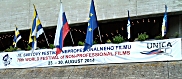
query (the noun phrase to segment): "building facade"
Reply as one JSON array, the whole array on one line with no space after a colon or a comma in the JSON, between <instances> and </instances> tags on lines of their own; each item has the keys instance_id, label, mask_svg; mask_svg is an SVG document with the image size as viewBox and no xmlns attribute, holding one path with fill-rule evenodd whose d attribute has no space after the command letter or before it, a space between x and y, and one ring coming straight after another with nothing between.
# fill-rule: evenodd
<instances>
[{"instance_id":1,"label":"building facade","mask_svg":"<svg viewBox=\"0 0 182 79\"><path fill-rule=\"evenodd\" d=\"M106 41L108 39L113 39L109 37L107 37L110 33L111 37L114 33L113 31L122 34L126 37L126 31L128 12L127 14L128 9L130 11L131 23L132 23L131 30L132 34L131 32L133 38L136 38L138 33L146 32L150 32L150 34L149 35L153 37L159 34L161 29L163 16L164 16L165 6L166 4L168 8L167 10L168 14L168 31L167 35L168 37L172 37L176 31L177 32L181 35L182 27L181 21L182 23L182 0L126 0L94 0L97 17L98 20L102 38ZM12 31L14 31L15 27L15 25L17 25L21 33L23 38L22 41L22 47L26 47L26 45L28 42L29 31L30 27L32 24L33 13L34 9L33 4L35 4L39 17L43 26L44 27L49 28L53 28L52 30L48 29L45 29L46 34L49 41L49 43L53 43L54 39L55 27L57 25L57 21L60 7L60 0L54 0L55 1L47 0L0 0L0 15L1 13L0 20L0 28L1 26L0 35L0 41L2 45L0 45L0 47L4 49L10 46L11 45L14 33ZM66 13L67 20L71 27L74 26L81 26L72 28L71 29L75 43L79 41L84 41L86 34L85 36L87 25L88 17L90 6L90 4L91 0L61 0L62 1L64 10ZM68 36L64 42L68 41L64 44L70 43L71 39ZM9 32L10 30L12 34L3 34L1 33L5 33ZM95 39L99 40L98 32L97 34ZM46 38L42 37L44 40L37 42L45 42L45 39ZM82 34L81 37L78 38L78 34ZM108 32L112 30L113 30L112 32ZM27 30L25 31L22 30ZM53 32L51 33L48 32ZM12 37L10 38L7 37ZM68 44L71 45L73 44Z\"/></svg>"},{"instance_id":2,"label":"building facade","mask_svg":"<svg viewBox=\"0 0 182 79\"><path fill-rule=\"evenodd\" d=\"M16 24L19 28L20 29L29 29L32 22L33 12L33 5L34 3L36 7L41 21L44 27L49 27L54 26L57 24L57 20L60 6L60 0L53 0L55 1L47 0L43 0L45 1L39 0L0 0L1 5L0 12L1 15L0 20L0 26L2 29L0 32L10 31L14 30L14 25ZM110 19L123 18L127 17L127 10L131 11L130 12L130 16L132 17L136 17L145 15L149 15L158 16L158 15L162 16L164 12L164 5L168 5L168 12L180 13L182 9L182 0L132 0L95 0L95 6L98 20L105 20ZM64 10L66 13L69 24L85 22L87 22L88 18L88 15L90 7L90 0L62 0L63 4ZM177 18L180 19L181 17Z\"/></svg>"}]
</instances>

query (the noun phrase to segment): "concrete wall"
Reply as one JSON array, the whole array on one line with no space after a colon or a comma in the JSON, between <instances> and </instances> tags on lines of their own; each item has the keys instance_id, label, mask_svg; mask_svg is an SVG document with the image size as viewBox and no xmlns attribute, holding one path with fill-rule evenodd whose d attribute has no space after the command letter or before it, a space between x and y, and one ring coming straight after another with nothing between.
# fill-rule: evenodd
<instances>
[{"instance_id":1,"label":"concrete wall","mask_svg":"<svg viewBox=\"0 0 182 79\"><path fill-rule=\"evenodd\" d=\"M3 79L182 79L182 62L180 61L174 61L172 62L159 62L141 63L137 63L119 64L101 65L80 66L62 67L39 68L21 69L8 69L0 70L0 78Z\"/></svg>"},{"instance_id":2,"label":"concrete wall","mask_svg":"<svg viewBox=\"0 0 182 79\"><path fill-rule=\"evenodd\" d=\"M40 18L42 22L43 26L55 26L57 23L57 19L59 11L60 0L53 0L55 1L49 0L0 0L0 25L1 29L0 32L14 30L14 25L16 24L19 28L20 29L29 29L32 22L33 9L33 5L31 4L35 4ZM174 12L182 10L182 0L95 0L95 3L98 20L110 19L127 17L127 10L130 10L130 15L133 16L147 15L152 14L163 13L164 11L164 5L166 4L168 7L168 12ZM70 24L74 23L87 22L88 15L90 7L90 0L62 0L65 12L66 12L67 18Z\"/></svg>"}]
</instances>

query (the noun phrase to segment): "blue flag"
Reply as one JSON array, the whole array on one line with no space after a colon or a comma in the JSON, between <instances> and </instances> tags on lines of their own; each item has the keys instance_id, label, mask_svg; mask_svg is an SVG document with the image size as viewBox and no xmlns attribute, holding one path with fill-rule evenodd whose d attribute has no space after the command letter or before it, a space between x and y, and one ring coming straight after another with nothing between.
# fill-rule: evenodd
<instances>
[{"instance_id":1,"label":"blue flag","mask_svg":"<svg viewBox=\"0 0 182 79\"><path fill-rule=\"evenodd\" d=\"M128 11L128 22L127 27L128 39L129 39L131 35L130 34L130 30L131 26L130 21L129 10Z\"/></svg>"},{"instance_id":2,"label":"blue flag","mask_svg":"<svg viewBox=\"0 0 182 79\"><path fill-rule=\"evenodd\" d=\"M13 44L15 48L16 46L18 41L22 38L19 31L17 27L16 27L15 31L15 35L13 40ZM16 25L15 24L15 26L16 26Z\"/></svg>"},{"instance_id":3,"label":"blue flag","mask_svg":"<svg viewBox=\"0 0 182 79\"><path fill-rule=\"evenodd\" d=\"M98 26L96 14L95 10L94 1L92 0L91 3L89 17L88 22L88 26L87 30L86 39L85 43L84 50L85 51L90 48L92 47L93 43L93 32Z\"/></svg>"},{"instance_id":4,"label":"blue flag","mask_svg":"<svg viewBox=\"0 0 182 79\"><path fill-rule=\"evenodd\" d=\"M167 6L165 4L165 13L163 18L162 29L162 36L164 36L167 32Z\"/></svg>"}]
</instances>

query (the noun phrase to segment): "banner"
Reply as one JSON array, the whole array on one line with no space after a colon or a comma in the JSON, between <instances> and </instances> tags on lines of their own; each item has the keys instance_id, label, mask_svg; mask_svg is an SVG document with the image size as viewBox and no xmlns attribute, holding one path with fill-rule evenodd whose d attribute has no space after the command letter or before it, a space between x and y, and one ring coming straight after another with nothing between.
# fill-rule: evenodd
<instances>
[{"instance_id":1,"label":"banner","mask_svg":"<svg viewBox=\"0 0 182 79\"><path fill-rule=\"evenodd\" d=\"M1 57L0 64L0 69L9 68L19 68L38 67L44 67L57 66L74 65L93 64L98 64L117 63L140 62L160 61L173 60L180 60L182 59L181 52L181 38L176 38L176 39L156 40L139 42L141 41L133 42L126 42L118 44L99 44L93 45L93 47L89 49L85 52L83 52L83 46L69 47L65 47L63 48L63 52L57 56L56 55L55 49L46 49L36 50L32 53L31 51L22 51L8 52L4 52L0 53L0 59Z\"/></svg>"}]
</instances>

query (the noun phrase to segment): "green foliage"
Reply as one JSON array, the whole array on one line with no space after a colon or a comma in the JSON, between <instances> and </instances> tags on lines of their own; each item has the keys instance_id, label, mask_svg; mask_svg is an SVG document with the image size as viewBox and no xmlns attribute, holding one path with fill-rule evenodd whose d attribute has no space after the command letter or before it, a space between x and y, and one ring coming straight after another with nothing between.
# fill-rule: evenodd
<instances>
[{"instance_id":1,"label":"green foliage","mask_svg":"<svg viewBox=\"0 0 182 79\"><path fill-rule=\"evenodd\" d=\"M31 50L32 49L28 44L26 50Z\"/></svg>"},{"instance_id":2,"label":"green foliage","mask_svg":"<svg viewBox=\"0 0 182 79\"><path fill-rule=\"evenodd\" d=\"M13 48L11 45L10 48L11 49L14 51L17 51L18 48L17 47Z\"/></svg>"},{"instance_id":3,"label":"green foliage","mask_svg":"<svg viewBox=\"0 0 182 79\"><path fill-rule=\"evenodd\" d=\"M49 47L50 48L52 49L55 48L54 44L50 44Z\"/></svg>"},{"instance_id":4,"label":"green foliage","mask_svg":"<svg viewBox=\"0 0 182 79\"><path fill-rule=\"evenodd\" d=\"M7 52L11 52L13 51L8 48L3 51Z\"/></svg>"},{"instance_id":5,"label":"green foliage","mask_svg":"<svg viewBox=\"0 0 182 79\"><path fill-rule=\"evenodd\" d=\"M5 52L12 52L17 50L18 48L17 47L13 48L11 45L9 48L5 49Z\"/></svg>"},{"instance_id":6,"label":"green foliage","mask_svg":"<svg viewBox=\"0 0 182 79\"><path fill-rule=\"evenodd\" d=\"M179 33L177 31L174 35L175 38L178 38L179 37Z\"/></svg>"},{"instance_id":7,"label":"green foliage","mask_svg":"<svg viewBox=\"0 0 182 79\"><path fill-rule=\"evenodd\" d=\"M163 39L162 35L161 34L155 37L156 40Z\"/></svg>"},{"instance_id":8,"label":"green foliage","mask_svg":"<svg viewBox=\"0 0 182 79\"><path fill-rule=\"evenodd\" d=\"M94 41L94 44L97 44L97 41Z\"/></svg>"},{"instance_id":9,"label":"green foliage","mask_svg":"<svg viewBox=\"0 0 182 79\"><path fill-rule=\"evenodd\" d=\"M111 43L111 40L109 39L108 38L107 43Z\"/></svg>"},{"instance_id":10,"label":"green foliage","mask_svg":"<svg viewBox=\"0 0 182 79\"><path fill-rule=\"evenodd\" d=\"M150 37L146 34L146 32L143 33L139 34L138 37L138 41L144 41Z\"/></svg>"},{"instance_id":11,"label":"green foliage","mask_svg":"<svg viewBox=\"0 0 182 79\"><path fill-rule=\"evenodd\" d=\"M46 47L42 47L42 49L46 49Z\"/></svg>"},{"instance_id":12,"label":"green foliage","mask_svg":"<svg viewBox=\"0 0 182 79\"><path fill-rule=\"evenodd\" d=\"M78 43L79 46L83 46L84 44L84 42L80 41Z\"/></svg>"},{"instance_id":13,"label":"green foliage","mask_svg":"<svg viewBox=\"0 0 182 79\"><path fill-rule=\"evenodd\" d=\"M123 37L124 36L119 35L117 37L116 35L113 39L113 43L121 43L125 41Z\"/></svg>"},{"instance_id":14,"label":"green foliage","mask_svg":"<svg viewBox=\"0 0 182 79\"><path fill-rule=\"evenodd\" d=\"M21 48L17 48L17 50L21 50Z\"/></svg>"}]
</instances>

